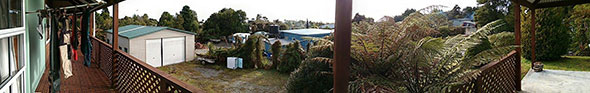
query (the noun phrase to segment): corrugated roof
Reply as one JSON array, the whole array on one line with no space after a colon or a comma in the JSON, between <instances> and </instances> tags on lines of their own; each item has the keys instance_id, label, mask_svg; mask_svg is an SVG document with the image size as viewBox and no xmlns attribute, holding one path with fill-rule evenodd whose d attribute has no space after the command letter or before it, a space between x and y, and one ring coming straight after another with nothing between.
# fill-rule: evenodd
<instances>
[{"instance_id":1,"label":"corrugated roof","mask_svg":"<svg viewBox=\"0 0 590 93\"><path fill-rule=\"evenodd\" d=\"M299 29L295 30L281 30L280 32L295 34L302 35L312 35L325 34L329 34L333 32L334 32L334 30L318 29Z\"/></svg>"},{"instance_id":2,"label":"corrugated roof","mask_svg":"<svg viewBox=\"0 0 590 93\"><path fill-rule=\"evenodd\" d=\"M149 34L156 32L158 32L166 29L169 30L175 31L188 34L197 35L193 32L191 32L178 29L167 27L148 26L134 25L126 25L128 26L119 27L119 36L125 37L129 39L130 39L141 36ZM112 29L108 30L105 31L112 34Z\"/></svg>"}]
</instances>

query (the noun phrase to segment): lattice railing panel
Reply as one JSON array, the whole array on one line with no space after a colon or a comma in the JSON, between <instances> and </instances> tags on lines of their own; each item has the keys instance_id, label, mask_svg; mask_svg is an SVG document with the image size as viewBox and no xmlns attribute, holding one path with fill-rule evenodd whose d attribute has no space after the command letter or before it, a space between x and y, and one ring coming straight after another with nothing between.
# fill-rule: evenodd
<instances>
[{"instance_id":1,"label":"lattice railing panel","mask_svg":"<svg viewBox=\"0 0 590 93\"><path fill-rule=\"evenodd\" d=\"M92 37L93 51L95 54L92 55L96 62L98 62L98 64L101 70L105 73L108 78L112 79L112 63L113 63L112 59L113 51L111 46L105 42L101 41L94 37Z\"/></svg>"},{"instance_id":2,"label":"lattice railing panel","mask_svg":"<svg viewBox=\"0 0 590 93\"><path fill-rule=\"evenodd\" d=\"M457 86L452 89L451 92L456 93L509 93L516 92L516 84L521 82L515 82L514 77L519 74L515 71L518 60L517 59L517 55L515 51L511 51L508 55L504 57L499 61L493 62L488 64L484 66L480 69L482 71L478 77L470 82L463 85Z\"/></svg>"},{"instance_id":3,"label":"lattice railing panel","mask_svg":"<svg viewBox=\"0 0 590 93\"><path fill-rule=\"evenodd\" d=\"M116 85L116 89L123 93L186 93L203 92L201 91L189 86L186 84L155 68L138 59L118 50L113 54L112 47L108 44L93 37L93 48L94 54L92 58L99 63L99 65L101 68L110 79L114 79L114 84ZM113 55L116 55L117 64L115 69L111 69L114 67L113 62ZM116 78L110 78L114 76Z\"/></svg>"},{"instance_id":4,"label":"lattice railing panel","mask_svg":"<svg viewBox=\"0 0 590 93\"><path fill-rule=\"evenodd\" d=\"M118 56L117 61L118 59L118 65L119 67L117 69L119 74L118 78L119 82L117 84L117 88L122 92L131 92L136 93L134 92L143 93L154 93L159 92L159 86L161 81L154 72L148 71L148 70L133 62L128 58L124 56Z\"/></svg>"},{"instance_id":5,"label":"lattice railing panel","mask_svg":"<svg viewBox=\"0 0 590 93\"><path fill-rule=\"evenodd\" d=\"M509 57L507 57L495 65L494 65L487 69L483 70L480 77L478 77L478 84L482 84L481 85L479 89L484 92L499 93L505 93L514 92L516 84L514 78L515 80L514 75L517 74L514 70L517 61L515 60L517 59L515 55L509 55Z\"/></svg>"}]
</instances>

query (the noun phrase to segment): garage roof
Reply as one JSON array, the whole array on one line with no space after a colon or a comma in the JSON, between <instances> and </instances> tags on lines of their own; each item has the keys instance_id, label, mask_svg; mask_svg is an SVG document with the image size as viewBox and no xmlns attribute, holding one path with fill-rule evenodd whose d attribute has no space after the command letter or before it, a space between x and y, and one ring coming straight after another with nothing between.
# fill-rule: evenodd
<instances>
[{"instance_id":1,"label":"garage roof","mask_svg":"<svg viewBox=\"0 0 590 93\"><path fill-rule=\"evenodd\" d=\"M182 30L169 27L150 26L132 25L126 25L128 26L119 27L119 32L118 32L120 36L130 39L145 35L152 34L150 33L158 32L164 30L168 30L175 31L188 34L197 35L193 32L191 32ZM112 34L112 29L108 30L105 31Z\"/></svg>"},{"instance_id":2,"label":"garage roof","mask_svg":"<svg viewBox=\"0 0 590 93\"><path fill-rule=\"evenodd\" d=\"M298 29L294 30L281 30L280 32L295 34L300 35L314 35L325 34L329 34L333 32L334 32L334 30L318 29Z\"/></svg>"}]
</instances>

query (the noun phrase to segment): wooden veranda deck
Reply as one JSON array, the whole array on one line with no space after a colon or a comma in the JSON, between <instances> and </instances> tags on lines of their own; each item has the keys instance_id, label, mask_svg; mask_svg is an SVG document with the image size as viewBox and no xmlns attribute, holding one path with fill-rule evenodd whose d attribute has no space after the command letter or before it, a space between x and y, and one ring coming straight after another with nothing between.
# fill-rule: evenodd
<instances>
[{"instance_id":1,"label":"wooden veranda deck","mask_svg":"<svg viewBox=\"0 0 590 93\"><path fill-rule=\"evenodd\" d=\"M60 70L61 76L60 92L65 93L116 93L116 91L111 85L111 81L107 77L104 72L101 71L96 63L92 63L91 67L87 67L83 65L83 57L82 52L78 51L79 54L77 62L72 60L72 70L73 76L67 79L64 78L63 69L61 72ZM35 91L43 93L51 93L49 88L50 84L48 80L49 68L49 57L46 57L46 68L42 77ZM46 55L50 55L47 52Z\"/></svg>"}]
</instances>

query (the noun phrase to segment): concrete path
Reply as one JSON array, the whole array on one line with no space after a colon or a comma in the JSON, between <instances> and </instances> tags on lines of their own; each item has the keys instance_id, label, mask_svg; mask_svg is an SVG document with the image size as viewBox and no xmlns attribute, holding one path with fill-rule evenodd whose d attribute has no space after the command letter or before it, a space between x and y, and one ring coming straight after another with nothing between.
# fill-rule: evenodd
<instances>
[{"instance_id":1,"label":"concrete path","mask_svg":"<svg viewBox=\"0 0 590 93\"><path fill-rule=\"evenodd\" d=\"M535 72L531 70L528 72L521 82L523 91L520 93L586 93L590 92L590 72L576 71L551 70L546 69L542 72Z\"/></svg>"}]
</instances>

